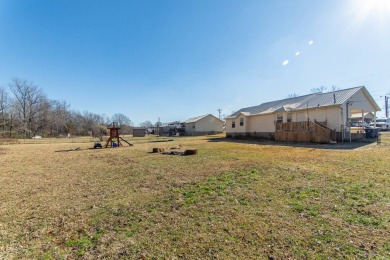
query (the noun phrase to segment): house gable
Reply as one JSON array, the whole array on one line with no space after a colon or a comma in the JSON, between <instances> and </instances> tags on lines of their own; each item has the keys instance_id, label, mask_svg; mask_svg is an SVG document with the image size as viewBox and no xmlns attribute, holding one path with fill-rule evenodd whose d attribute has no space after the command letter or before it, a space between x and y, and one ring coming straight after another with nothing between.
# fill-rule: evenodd
<instances>
[{"instance_id":1,"label":"house gable","mask_svg":"<svg viewBox=\"0 0 390 260\"><path fill-rule=\"evenodd\" d=\"M186 127L186 133L191 135L196 134L216 133L224 131L223 130L223 128L224 122L211 114L207 114L209 115L205 115L188 119L184 122Z\"/></svg>"}]
</instances>

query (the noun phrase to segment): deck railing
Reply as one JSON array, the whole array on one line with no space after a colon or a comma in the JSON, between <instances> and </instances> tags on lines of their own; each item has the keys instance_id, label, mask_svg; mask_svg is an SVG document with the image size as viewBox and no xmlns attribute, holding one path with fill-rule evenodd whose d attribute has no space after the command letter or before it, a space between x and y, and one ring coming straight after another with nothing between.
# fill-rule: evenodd
<instances>
[{"instance_id":1,"label":"deck railing","mask_svg":"<svg viewBox=\"0 0 390 260\"><path fill-rule=\"evenodd\" d=\"M276 131L280 131L288 133L291 132L307 132L310 136L310 140L313 142L328 142L331 140L336 140L336 131L332 130L322 123L309 121L303 121L299 122L286 122L284 123L280 122L276 122Z\"/></svg>"},{"instance_id":2,"label":"deck railing","mask_svg":"<svg viewBox=\"0 0 390 260\"><path fill-rule=\"evenodd\" d=\"M276 122L276 131L309 131L310 129L310 121L303 121L301 122L288 122L284 123L280 122Z\"/></svg>"}]
</instances>

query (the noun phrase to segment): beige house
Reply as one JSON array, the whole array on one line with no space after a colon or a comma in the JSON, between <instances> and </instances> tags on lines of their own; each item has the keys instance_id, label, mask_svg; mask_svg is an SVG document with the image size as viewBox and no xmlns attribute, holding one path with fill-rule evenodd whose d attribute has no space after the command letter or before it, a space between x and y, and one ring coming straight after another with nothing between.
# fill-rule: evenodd
<instances>
[{"instance_id":1,"label":"beige house","mask_svg":"<svg viewBox=\"0 0 390 260\"><path fill-rule=\"evenodd\" d=\"M375 120L375 116L374 113L370 112L366 112L363 114L364 120L367 123L373 122ZM355 113L351 115L351 122L362 122L362 114L360 113Z\"/></svg>"},{"instance_id":2,"label":"beige house","mask_svg":"<svg viewBox=\"0 0 390 260\"><path fill-rule=\"evenodd\" d=\"M350 137L351 114L361 114L360 120L364 121L364 114L370 112L375 113L381 110L372 97L364 86L352 88L326 93L317 93L270 102L264 103L258 106L243 108L226 118L226 137L249 137L290 140L294 141L307 140L316 129L323 132L325 131L334 133L334 139L340 140ZM328 141L333 138L326 137Z\"/></svg>"},{"instance_id":3,"label":"beige house","mask_svg":"<svg viewBox=\"0 0 390 260\"><path fill-rule=\"evenodd\" d=\"M188 135L203 135L219 133L223 132L223 130L224 122L211 114L207 114L209 115L205 115L192 118L189 119L184 122L185 130L185 134Z\"/></svg>"}]
</instances>

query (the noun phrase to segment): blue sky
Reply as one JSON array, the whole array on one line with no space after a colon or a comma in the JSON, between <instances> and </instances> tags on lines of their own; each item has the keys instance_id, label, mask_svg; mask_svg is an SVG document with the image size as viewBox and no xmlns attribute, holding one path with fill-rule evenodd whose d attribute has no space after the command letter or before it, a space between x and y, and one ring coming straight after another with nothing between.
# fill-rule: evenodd
<instances>
[{"instance_id":1,"label":"blue sky","mask_svg":"<svg viewBox=\"0 0 390 260\"><path fill-rule=\"evenodd\" d=\"M301 95L308 94L312 88L334 85L340 89L365 85L380 106L384 107L384 95L390 95L390 1L386 0L275 0L271 1L207 0L188 1L178 0L101 1L43 0L0 0L0 86L7 87L11 80L16 77L29 80L41 87L49 98L68 101L72 109L110 115L122 112L137 124L147 120L154 122L160 117L163 123L210 113L218 116L217 108L222 108L222 114L228 115L241 108L284 98L293 93Z\"/></svg>"}]
</instances>

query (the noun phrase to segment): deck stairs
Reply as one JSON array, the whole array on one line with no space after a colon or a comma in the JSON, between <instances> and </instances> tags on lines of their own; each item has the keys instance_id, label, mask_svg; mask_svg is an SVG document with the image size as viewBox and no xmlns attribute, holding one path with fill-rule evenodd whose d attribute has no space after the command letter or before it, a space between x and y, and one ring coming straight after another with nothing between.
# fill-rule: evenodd
<instances>
[{"instance_id":1,"label":"deck stairs","mask_svg":"<svg viewBox=\"0 0 390 260\"><path fill-rule=\"evenodd\" d=\"M315 120L314 119L314 124L323 129L324 131L329 132L329 143L337 143L336 138L336 131L329 128L326 124L326 123L319 122Z\"/></svg>"}]
</instances>

